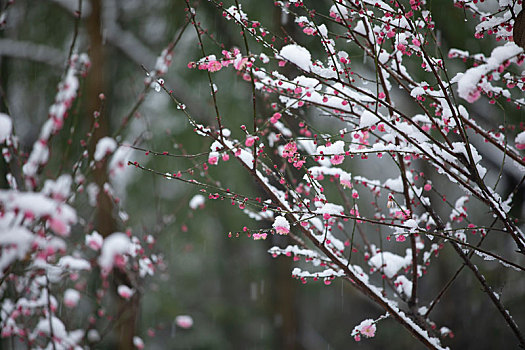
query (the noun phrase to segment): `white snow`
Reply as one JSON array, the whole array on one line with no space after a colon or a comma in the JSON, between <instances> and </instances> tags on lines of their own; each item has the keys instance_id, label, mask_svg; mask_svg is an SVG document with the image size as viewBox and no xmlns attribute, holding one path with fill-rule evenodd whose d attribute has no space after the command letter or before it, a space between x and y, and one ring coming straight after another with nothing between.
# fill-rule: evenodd
<instances>
[{"instance_id":1,"label":"white snow","mask_svg":"<svg viewBox=\"0 0 525 350\"><path fill-rule=\"evenodd\" d=\"M409 280L403 275L401 275L396 278L395 282L396 288L399 293L402 293L407 296L411 296L413 283Z\"/></svg>"},{"instance_id":2,"label":"white snow","mask_svg":"<svg viewBox=\"0 0 525 350\"><path fill-rule=\"evenodd\" d=\"M105 156L112 153L116 150L117 146L116 142L113 138L109 137L103 137L97 142L96 149L94 155L94 161L98 161L102 160Z\"/></svg>"},{"instance_id":3,"label":"white snow","mask_svg":"<svg viewBox=\"0 0 525 350\"><path fill-rule=\"evenodd\" d=\"M309 72L312 66L311 55L309 51L305 48L301 46L295 44L291 44L283 47L280 52L279 56L291 62L297 66L305 71Z\"/></svg>"},{"instance_id":4,"label":"white snow","mask_svg":"<svg viewBox=\"0 0 525 350\"><path fill-rule=\"evenodd\" d=\"M516 144L521 144L525 145L525 131L522 131L516 136L515 141Z\"/></svg>"},{"instance_id":5,"label":"white snow","mask_svg":"<svg viewBox=\"0 0 525 350\"><path fill-rule=\"evenodd\" d=\"M360 119L359 128L366 128L371 126L375 124L380 121L380 120L381 119L371 112L367 110L365 110L362 114Z\"/></svg>"},{"instance_id":6,"label":"white snow","mask_svg":"<svg viewBox=\"0 0 525 350\"><path fill-rule=\"evenodd\" d=\"M523 51L522 49L513 42L509 42L504 45L497 47L493 50L490 56L485 64L481 64L476 67L470 68L464 73L459 73L451 80L458 83L457 87L459 96L464 99L470 102L473 102L472 94L477 90L477 85L485 74L493 70L495 70L504 62L516 56Z\"/></svg>"},{"instance_id":7,"label":"white snow","mask_svg":"<svg viewBox=\"0 0 525 350\"><path fill-rule=\"evenodd\" d=\"M126 146L121 146L116 149L109 163L108 168L109 173L112 180L115 180L118 176L118 182L113 185L119 185L118 187L124 186L128 180L129 175L133 171L126 171L127 169L131 169L126 166L131 152L130 148Z\"/></svg>"},{"instance_id":8,"label":"white snow","mask_svg":"<svg viewBox=\"0 0 525 350\"><path fill-rule=\"evenodd\" d=\"M131 245L131 241L126 234L120 232L116 232L105 238L102 248L101 254L98 260L99 264L103 271L103 273L109 273L113 266L114 262L116 256L124 254L128 252Z\"/></svg>"},{"instance_id":9,"label":"white snow","mask_svg":"<svg viewBox=\"0 0 525 350\"><path fill-rule=\"evenodd\" d=\"M167 73L169 66L170 65L172 60L172 55L170 50L164 49L161 53L161 55L157 58L155 66L156 75L162 75Z\"/></svg>"},{"instance_id":10,"label":"white snow","mask_svg":"<svg viewBox=\"0 0 525 350\"><path fill-rule=\"evenodd\" d=\"M71 308L76 306L78 303L80 299L80 294L77 290L73 289L67 289L64 293L64 303L66 306Z\"/></svg>"},{"instance_id":11,"label":"white snow","mask_svg":"<svg viewBox=\"0 0 525 350\"><path fill-rule=\"evenodd\" d=\"M12 123L10 118L7 114L1 113L0 114L0 144L5 142L11 134L12 132Z\"/></svg>"},{"instance_id":12,"label":"white snow","mask_svg":"<svg viewBox=\"0 0 525 350\"><path fill-rule=\"evenodd\" d=\"M138 350L144 349L144 342L141 337L135 336L133 338L133 344Z\"/></svg>"},{"instance_id":13,"label":"white snow","mask_svg":"<svg viewBox=\"0 0 525 350\"><path fill-rule=\"evenodd\" d=\"M87 338L89 342L97 342L101 340L99 332L95 329L90 329L87 334Z\"/></svg>"},{"instance_id":14,"label":"white snow","mask_svg":"<svg viewBox=\"0 0 525 350\"><path fill-rule=\"evenodd\" d=\"M142 257L139 261L139 274L141 278L143 278L147 275L153 276L154 272L154 270L152 262L148 257Z\"/></svg>"},{"instance_id":15,"label":"white snow","mask_svg":"<svg viewBox=\"0 0 525 350\"><path fill-rule=\"evenodd\" d=\"M86 235L85 240L85 244L91 248L92 249L96 251L100 250L103 244L103 238L97 231L93 231L91 235Z\"/></svg>"},{"instance_id":16,"label":"white snow","mask_svg":"<svg viewBox=\"0 0 525 350\"><path fill-rule=\"evenodd\" d=\"M189 207L194 210L204 205L205 203L205 198L203 195L199 194L197 194L191 199L189 203Z\"/></svg>"},{"instance_id":17,"label":"white snow","mask_svg":"<svg viewBox=\"0 0 525 350\"><path fill-rule=\"evenodd\" d=\"M187 329L192 327L193 325L193 319L191 316L187 315L178 315L180 316L176 316L175 321L176 325L182 328Z\"/></svg>"},{"instance_id":18,"label":"white snow","mask_svg":"<svg viewBox=\"0 0 525 350\"><path fill-rule=\"evenodd\" d=\"M285 232L290 230L290 225L286 218L283 216L277 216L275 219L273 225L271 226L279 232L280 231L283 233L287 233L289 232Z\"/></svg>"},{"instance_id":19,"label":"white snow","mask_svg":"<svg viewBox=\"0 0 525 350\"><path fill-rule=\"evenodd\" d=\"M134 290L125 285L119 285L117 289L118 295L125 299L128 299L132 297L135 292Z\"/></svg>"},{"instance_id":20,"label":"white snow","mask_svg":"<svg viewBox=\"0 0 525 350\"><path fill-rule=\"evenodd\" d=\"M90 206L95 207L97 203L97 197L99 192L99 188L97 184L95 183L89 183L86 187L86 192L88 196L88 202Z\"/></svg>"},{"instance_id":21,"label":"white snow","mask_svg":"<svg viewBox=\"0 0 525 350\"><path fill-rule=\"evenodd\" d=\"M344 212L344 207L340 205L338 205L331 203L326 203L319 208L315 210L315 213L320 214L340 215Z\"/></svg>"},{"instance_id":22,"label":"white snow","mask_svg":"<svg viewBox=\"0 0 525 350\"><path fill-rule=\"evenodd\" d=\"M0 190L0 201L4 206L4 210L9 211L17 211L28 214L35 217L44 217L49 219L51 218L65 224L72 224L76 223L77 219L76 213L74 209L68 205L56 200L50 198L41 193L12 191L6 190Z\"/></svg>"},{"instance_id":23,"label":"white snow","mask_svg":"<svg viewBox=\"0 0 525 350\"><path fill-rule=\"evenodd\" d=\"M419 229L418 226L417 222L414 219L410 219L406 221L405 220L404 225L410 228L410 232L415 232Z\"/></svg>"},{"instance_id":24,"label":"white snow","mask_svg":"<svg viewBox=\"0 0 525 350\"><path fill-rule=\"evenodd\" d=\"M304 271L299 268L294 268L291 275L297 278L304 278L308 277L311 278L315 277L318 278L339 277L345 276L344 270L340 270L336 271L330 268L328 268L322 271L316 272L312 272Z\"/></svg>"},{"instance_id":25,"label":"white snow","mask_svg":"<svg viewBox=\"0 0 525 350\"><path fill-rule=\"evenodd\" d=\"M49 117L42 127L38 138L35 143L26 163L23 167L23 171L27 178L26 185L28 189L34 189L36 182L36 177L39 167L47 163L49 156L48 142L51 136L62 129L67 110L71 107L73 101L77 95L77 90L79 86L79 81L77 77L78 69L86 68L90 65L89 58L86 54L74 54L71 58L71 64L64 78L58 85L58 91L55 97L55 102L49 109Z\"/></svg>"},{"instance_id":26,"label":"white snow","mask_svg":"<svg viewBox=\"0 0 525 350\"><path fill-rule=\"evenodd\" d=\"M317 152L318 154L331 155L344 155L345 153L344 149L345 145L344 141L339 140L329 145L331 146L322 146L322 145L317 147Z\"/></svg>"},{"instance_id":27,"label":"white snow","mask_svg":"<svg viewBox=\"0 0 525 350\"><path fill-rule=\"evenodd\" d=\"M34 238L30 231L23 227L17 226L10 228L4 227L0 221L0 277L3 277L3 271L13 262L18 259L23 259L30 248Z\"/></svg>"},{"instance_id":28,"label":"white snow","mask_svg":"<svg viewBox=\"0 0 525 350\"><path fill-rule=\"evenodd\" d=\"M52 315L51 319L47 318L41 318L34 330L32 337L34 337L41 332L48 335L52 334L60 341L55 341L55 345L61 345L56 349L66 349L73 348L78 349L78 347L75 347L82 339L84 335L84 331L80 329L68 332L63 322L58 318ZM51 344L45 349L52 349Z\"/></svg>"},{"instance_id":29,"label":"white snow","mask_svg":"<svg viewBox=\"0 0 525 350\"><path fill-rule=\"evenodd\" d=\"M248 16L242 10L242 6L237 7L236 5L232 5L225 11L227 14L226 18L229 20L233 17L238 23L242 20L248 20Z\"/></svg>"},{"instance_id":30,"label":"white snow","mask_svg":"<svg viewBox=\"0 0 525 350\"><path fill-rule=\"evenodd\" d=\"M280 255L282 254L287 255L292 254L295 256L303 256L307 258L314 259L319 259L319 254L311 249L307 249L301 248L296 245L288 245L285 249L275 246L269 249L268 252L269 253L273 255ZM291 274L295 275L294 273Z\"/></svg>"},{"instance_id":31,"label":"white snow","mask_svg":"<svg viewBox=\"0 0 525 350\"><path fill-rule=\"evenodd\" d=\"M31 153L27 161L23 166L23 171L26 176L30 177L34 177L37 172L39 167L47 162L49 158L49 150L45 143L38 140L34 145Z\"/></svg>"},{"instance_id":32,"label":"white snow","mask_svg":"<svg viewBox=\"0 0 525 350\"><path fill-rule=\"evenodd\" d=\"M388 179L385 181L383 185L387 188L394 191L399 192L403 192L403 182L401 176L400 177L393 179L395 178Z\"/></svg>"},{"instance_id":33,"label":"white snow","mask_svg":"<svg viewBox=\"0 0 525 350\"><path fill-rule=\"evenodd\" d=\"M72 179L69 174L63 174L55 180L49 179L45 181L43 186L42 193L50 197L60 200L64 200L68 198L70 194Z\"/></svg>"},{"instance_id":34,"label":"white snow","mask_svg":"<svg viewBox=\"0 0 525 350\"><path fill-rule=\"evenodd\" d=\"M90 264L87 260L80 258L76 258L68 255L61 258L60 259L57 265L65 269L72 270L88 270L92 269Z\"/></svg>"},{"instance_id":35,"label":"white snow","mask_svg":"<svg viewBox=\"0 0 525 350\"><path fill-rule=\"evenodd\" d=\"M374 267L378 270L383 271L388 278L392 278L399 270L405 266L405 258L390 252L383 252L375 255L369 259L369 264Z\"/></svg>"}]
</instances>

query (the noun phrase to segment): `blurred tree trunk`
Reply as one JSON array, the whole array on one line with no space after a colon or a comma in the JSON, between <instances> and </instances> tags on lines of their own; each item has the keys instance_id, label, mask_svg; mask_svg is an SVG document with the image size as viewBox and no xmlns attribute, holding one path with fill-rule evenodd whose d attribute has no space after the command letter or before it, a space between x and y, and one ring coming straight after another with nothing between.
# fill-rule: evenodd
<instances>
[{"instance_id":1,"label":"blurred tree trunk","mask_svg":"<svg viewBox=\"0 0 525 350\"><path fill-rule=\"evenodd\" d=\"M90 43L89 54L91 61L91 67L87 81L87 87L85 99L87 116L90 124L94 113L100 109L101 102L98 94L105 92L106 87L104 66L105 62L104 55L103 39L101 31L101 0L92 0L92 11L87 20L87 26ZM110 198L103 190L103 185L108 181L106 165L102 164L94 169L94 175L95 181L100 189L97 201L96 225L98 232L105 237L114 232L115 224L112 214L113 210L113 206ZM93 154L98 140L109 134L109 124L106 115L101 115L99 121L99 126L95 131L93 137L93 142L89 145L90 149L90 154Z\"/></svg>"},{"instance_id":2,"label":"blurred tree trunk","mask_svg":"<svg viewBox=\"0 0 525 350\"><path fill-rule=\"evenodd\" d=\"M106 64L102 28L102 0L91 0L92 11L87 20L87 27L90 44L89 54L91 61L91 69L87 79L86 102L86 109L90 122L94 112L100 109L101 102L99 95L106 92ZM117 224L113 216L114 207L111 198L103 191L104 185L108 181L107 168L107 162L101 162L94 170L94 179L100 190L97 198L96 227L97 231L105 237L116 231ZM129 301L125 301L118 297L118 311L119 319L115 320L117 324L117 338L119 350L134 350L133 339L136 333L136 327L140 302L140 298L137 294ZM90 148L92 155L98 141L102 138L109 135L110 126L108 116L102 112L99 121L99 127L95 130ZM114 287L121 283L130 285L128 276L115 270Z\"/></svg>"},{"instance_id":3,"label":"blurred tree trunk","mask_svg":"<svg viewBox=\"0 0 525 350\"><path fill-rule=\"evenodd\" d=\"M276 332L275 349L292 350L303 349L298 338L299 329L296 304L297 292L297 281L291 278L292 263L292 259L287 257L274 260L271 266L272 273L271 273L273 289L274 310L273 310L276 320Z\"/></svg>"},{"instance_id":4,"label":"blurred tree trunk","mask_svg":"<svg viewBox=\"0 0 525 350\"><path fill-rule=\"evenodd\" d=\"M8 66L6 57L0 57L0 103L0 112L8 114L7 99L5 95L8 84L7 83ZM6 177L8 170L4 157L0 157L0 188L8 188ZM3 31L0 31L0 38L4 37L3 36Z\"/></svg>"},{"instance_id":5,"label":"blurred tree trunk","mask_svg":"<svg viewBox=\"0 0 525 350\"><path fill-rule=\"evenodd\" d=\"M272 282L274 286L273 295L274 314L278 319L276 337L275 348L290 350L296 350L303 349L299 338L300 328L298 315L297 300L297 290L298 286L297 281L291 278L291 272L293 268L293 260L288 258L277 259L270 269L274 269L271 274ZM276 6L273 13L273 31L279 34L284 26L287 33L293 34L296 30L293 21L288 20L286 23L282 23L283 18L280 10ZM274 237L272 245L285 246L293 244L288 237ZM291 65L287 65L286 69L290 69Z\"/></svg>"}]
</instances>

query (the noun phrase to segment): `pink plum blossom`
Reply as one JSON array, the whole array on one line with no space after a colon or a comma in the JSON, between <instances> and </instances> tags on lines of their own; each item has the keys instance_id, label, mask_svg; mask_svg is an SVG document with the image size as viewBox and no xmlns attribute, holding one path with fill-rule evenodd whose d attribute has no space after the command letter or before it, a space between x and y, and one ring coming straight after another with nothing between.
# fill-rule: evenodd
<instances>
[{"instance_id":1,"label":"pink plum blossom","mask_svg":"<svg viewBox=\"0 0 525 350\"><path fill-rule=\"evenodd\" d=\"M217 61L211 61L208 65L208 70L211 72L215 72L219 71L222 67L222 66L221 62Z\"/></svg>"},{"instance_id":2,"label":"pink plum blossom","mask_svg":"<svg viewBox=\"0 0 525 350\"><path fill-rule=\"evenodd\" d=\"M362 321L359 325L354 328L351 335L353 336L355 341L359 341L361 340L361 336L364 336L368 338L371 338L375 336L376 328L375 321L371 319L367 319L367 320Z\"/></svg>"},{"instance_id":3,"label":"pink plum blossom","mask_svg":"<svg viewBox=\"0 0 525 350\"><path fill-rule=\"evenodd\" d=\"M215 155L211 155L211 153L208 159L208 163L212 165L216 165L218 162L218 157Z\"/></svg>"},{"instance_id":4,"label":"pink plum blossom","mask_svg":"<svg viewBox=\"0 0 525 350\"><path fill-rule=\"evenodd\" d=\"M250 136L246 138L245 143L246 146L249 147L253 146L256 140L255 137L251 136Z\"/></svg>"},{"instance_id":5,"label":"pink plum blossom","mask_svg":"<svg viewBox=\"0 0 525 350\"><path fill-rule=\"evenodd\" d=\"M468 102L471 103L472 103L479 99L481 95L480 91L477 88L476 90L469 92L467 99Z\"/></svg>"},{"instance_id":6,"label":"pink plum blossom","mask_svg":"<svg viewBox=\"0 0 525 350\"><path fill-rule=\"evenodd\" d=\"M68 236L70 232L69 227L68 225L61 220L57 218L56 218L51 217L48 221L50 229L60 236Z\"/></svg>"},{"instance_id":7,"label":"pink plum blossom","mask_svg":"<svg viewBox=\"0 0 525 350\"><path fill-rule=\"evenodd\" d=\"M344 156L342 155L333 155L330 160L331 164L336 165L341 164L344 160Z\"/></svg>"},{"instance_id":8,"label":"pink plum blossom","mask_svg":"<svg viewBox=\"0 0 525 350\"><path fill-rule=\"evenodd\" d=\"M314 29L310 27L307 27L303 29L303 32L308 35L314 35L315 31Z\"/></svg>"},{"instance_id":9,"label":"pink plum blossom","mask_svg":"<svg viewBox=\"0 0 525 350\"><path fill-rule=\"evenodd\" d=\"M297 146L295 142L288 142L284 147L284 149L282 153L282 157L293 157L297 151Z\"/></svg>"},{"instance_id":10,"label":"pink plum blossom","mask_svg":"<svg viewBox=\"0 0 525 350\"><path fill-rule=\"evenodd\" d=\"M242 70L248 61L248 58L244 57L244 58L237 59L235 60L233 65L236 70Z\"/></svg>"},{"instance_id":11,"label":"pink plum blossom","mask_svg":"<svg viewBox=\"0 0 525 350\"><path fill-rule=\"evenodd\" d=\"M299 169L303 166L306 161L304 160L298 160L294 162L293 161L293 166L298 169Z\"/></svg>"},{"instance_id":12,"label":"pink plum blossom","mask_svg":"<svg viewBox=\"0 0 525 350\"><path fill-rule=\"evenodd\" d=\"M281 113L277 112L273 114L270 120L270 122L274 124L277 123L277 122L281 117L282 116Z\"/></svg>"},{"instance_id":13,"label":"pink plum blossom","mask_svg":"<svg viewBox=\"0 0 525 350\"><path fill-rule=\"evenodd\" d=\"M367 324L367 325L362 326L360 331L362 335L365 335L366 337L370 338L375 336L376 328L375 324Z\"/></svg>"}]
</instances>

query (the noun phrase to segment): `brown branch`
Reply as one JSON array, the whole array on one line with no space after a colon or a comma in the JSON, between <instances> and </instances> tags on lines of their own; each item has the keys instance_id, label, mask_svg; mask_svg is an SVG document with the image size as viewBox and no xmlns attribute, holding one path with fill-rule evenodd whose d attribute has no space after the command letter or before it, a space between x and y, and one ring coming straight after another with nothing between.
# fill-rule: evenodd
<instances>
[{"instance_id":1,"label":"brown branch","mask_svg":"<svg viewBox=\"0 0 525 350\"><path fill-rule=\"evenodd\" d=\"M525 340L519 328L509 313L504 307L499 299L492 290L486 281L484 277L479 271L477 267L471 262L470 257L466 255L455 241L449 239L448 241L453 247L456 252L464 262L467 267L469 267L482 286L484 291L489 297L492 302L503 317L520 343L520 347L525 348ZM432 217L436 223L438 231L443 230L445 226L439 217L431 207L422 202L422 204L426 210Z\"/></svg>"},{"instance_id":2,"label":"brown branch","mask_svg":"<svg viewBox=\"0 0 525 350\"><path fill-rule=\"evenodd\" d=\"M424 335L424 330L414 323L407 321L407 316L400 310L396 308L379 294L379 293L372 289L350 270L350 268L336 256L334 255L332 251L322 244L312 235L310 231L300 225L298 228L303 234L311 242L329 258L339 269L343 270L350 280L353 285L358 287L357 289L379 305L412 334L417 339L430 349L441 349L441 347L430 341L429 337ZM254 177L259 184L272 199L276 203L282 207L285 207L285 204L280 202L280 200L259 176L247 165L241 160L239 160L242 164ZM293 222L295 219L291 213L285 213L287 219Z\"/></svg>"}]
</instances>

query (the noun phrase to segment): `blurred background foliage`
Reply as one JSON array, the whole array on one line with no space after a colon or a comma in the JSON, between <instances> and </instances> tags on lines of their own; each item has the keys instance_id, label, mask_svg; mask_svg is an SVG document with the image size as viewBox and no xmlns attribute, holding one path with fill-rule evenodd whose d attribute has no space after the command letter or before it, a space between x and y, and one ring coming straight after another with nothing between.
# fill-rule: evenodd
<instances>
[{"instance_id":1,"label":"blurred background foliage","mask_svg":"<svg viewBox=\"0 0 525 350\"><path fill-rule=\"evenodd\" d=\"M267 227L269 223L254 223L228 201L207 201L205 208L189 209L187 202L199 192L197 188L134 169L128 169L128 176L118 181L116 188L129 218L124 224L115 211L105 218L116 231L130 227L138 235L152 234L158 240L154 249L164 256L167 268L157 273L144 288L138 320L138 334L146 340L146 349L384 349L417 349L420 345L392 320L381 321L376 339L355 343L350 334L352 328L366 318L377 318L382 312L341 280L327 287L321 282L302 283L290 277L294 262L286 258L274 259L265 251L272 246L286 244L286 237L271 237L266 241L254 241L242 235L234 237L245 225ZM117 132L144 88L145 70L153 69L156 57L185 24L186 4L181 0L83 0L76 51L96 55L97 47L101 50L80 90L80 95L72 109L65 128L53 140L51 160L44 170L45 178L56 178L60 171L69 172L81 153L80 143L91 126L93 111L99 109L98 93L105 93L105 103L97 138ZM6 25L0 32L1 111L11 114L23 150L28 151L36 139L56 92L74 34L77 0L18 0L9 7ZM464 349L506 348L505 339L512 341L510 333L484 294L470 285L477 283L466 271L445 295L434 315L434 319L460 335L447 343L453 348ZM194 134L183 114L165 93L151 92L123 130L119 139L153 151L199 153L209 149L208 141ZM199 122L213 124L215 117L206 72L187 69L187 63L201 58L194 29L189 25L175 49L165 85L187 106L190 114ZM252 125L250 86L229 69L214 74L223 123L240 137L239 124ZM445 55L450 46L488 54L491 49L471 36L472 23L464 21L466 14L453 7L452 1L429 1ZM213 38L205 37L204 44L207 54L221 55L215 40L229 49L235 46L245 51L238 27L224 20L220 11L207 1L196 1L197 19ZM489 282L503 293L502 297L519 324L525 324L524 281L517 272L491 273L489 265L484 265ZM441 263L431 266L431 278L421 279L421 298L431 300L462 263L450 249L442 250ZM231 190L255 196L261 195L247 173L231 162L230 166L210 169L209 177ZM291 22L285 23L271 1L241 0L245 12L276 32L284 28L292 35L297 30ZM129 157L161 172L175 172L207 158L187 159L147 155L134 150ZM83 235L102 223L84 194L78 193L76 207L80 215L88 220L88 225L77 228L71 239L83 240ZM187 313L194 318L194 326L187 330L175 327L174 317ZM322 49L313 38L297 35L297 40L314 51ZM258 114L269 117L271 101L260 98ZM501 111L496 108L479 112L480 118L494 119ZM331 1L306 1L307 5L329 9ZM104 341L104 348L113 349L119 341L118 335ZM523 113L509 113L506 119L518 124ZM380 162L370 162L372 171L385 172ZM353 62L363 62L362 54L350 50ZM451 76L464 66L449 66ZM492 176L498 173L496 158ZM523 203L523 189L517 196ZM8 4L0 0L0 9ZM1 183L6 186L3 172ZM385 178L396 175L384 173ZM517 216L524 210L519 206Z\"/></svg>"}]
</instances>

